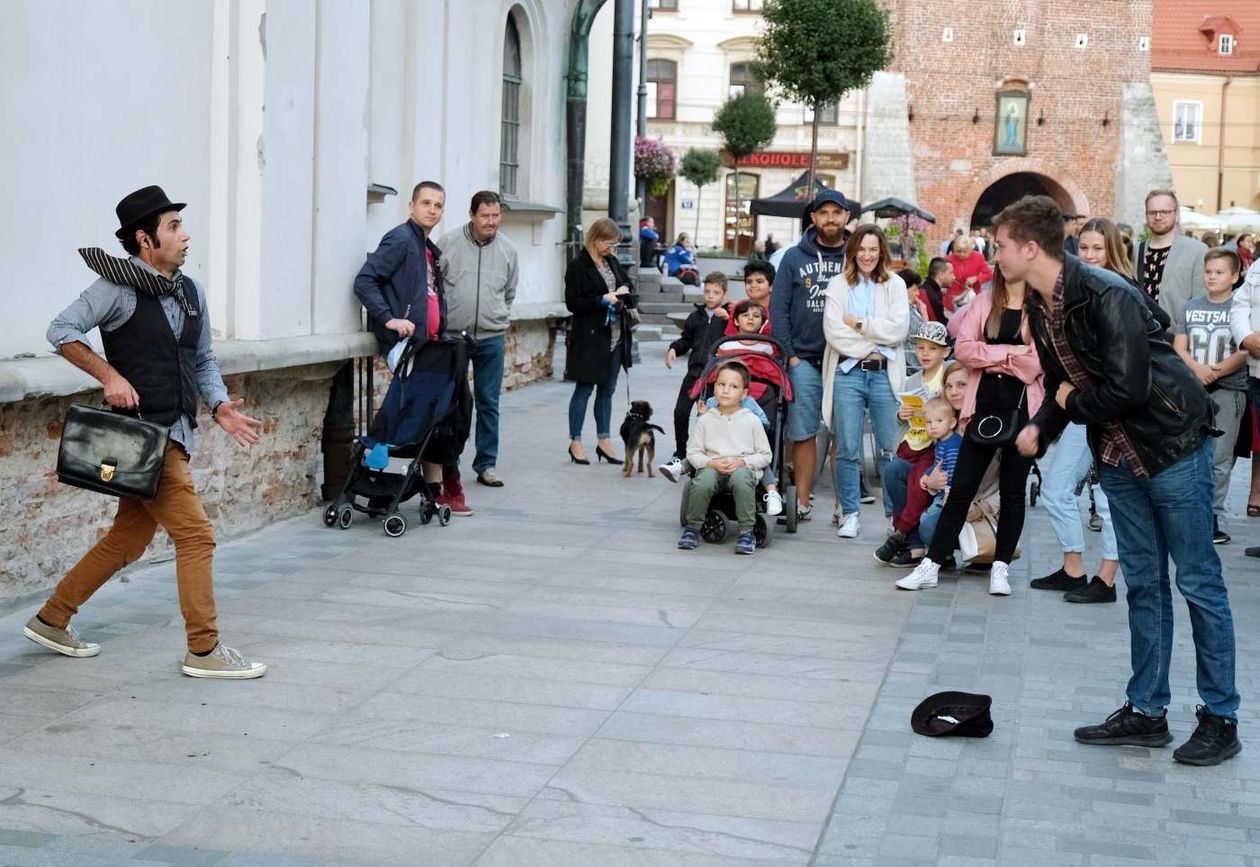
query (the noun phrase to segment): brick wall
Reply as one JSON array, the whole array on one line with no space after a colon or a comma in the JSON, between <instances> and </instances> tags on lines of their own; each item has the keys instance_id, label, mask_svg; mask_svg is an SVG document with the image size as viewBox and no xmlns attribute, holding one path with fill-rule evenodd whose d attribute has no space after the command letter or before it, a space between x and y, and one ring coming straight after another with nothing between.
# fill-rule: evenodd
<instances>
[{"instance_id":1,"label":"brick wall","mask_svg":"<svg viewBox=\"0 0 1260 867\"><path fill-rule=\"evenodd\" d=\"M939 217L932 236L944 240L958 223L966 225L978 199L990 184L1015 171L1035 172L1055 180L1077 210L1098 215L1114 214L1118 167L1130 156L1119 151L1126 82L1149 82L1149 52L1139 51L1139 38L1151 34L1151 0L1103 0L1090 4L1060 0L980 2L964 9L954 4L889 0L895 47L893 69L907 76L909 102L914 118L910 125L919 203ZM1010 79L1024 79L1031 87L1026 157L993 156L996 92ZM1014 30L1026 29L1026 45L1014 45ZM1074 48L1077 33L1089 36L1087 48ZM951 44L941 41L946 26L954 30Z\"/></svg>"}]
</instances>

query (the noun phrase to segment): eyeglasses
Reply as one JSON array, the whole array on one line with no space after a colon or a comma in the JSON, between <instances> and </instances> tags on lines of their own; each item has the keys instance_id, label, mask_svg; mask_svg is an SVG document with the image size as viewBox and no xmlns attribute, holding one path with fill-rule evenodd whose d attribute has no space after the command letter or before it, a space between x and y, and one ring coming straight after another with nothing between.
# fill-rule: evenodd
<instances>
[{"instance_id":1,"label":"eyeglasses","mask_svg":"<svg viewBox=\"0 0 1260 867\"><path fill-rule=\"evenodd\" d=\"M1167 217L1175 215L1178 212L1175 210L1148 210L1145 212L1147 217Z\"/></svg>"}]
</instances>

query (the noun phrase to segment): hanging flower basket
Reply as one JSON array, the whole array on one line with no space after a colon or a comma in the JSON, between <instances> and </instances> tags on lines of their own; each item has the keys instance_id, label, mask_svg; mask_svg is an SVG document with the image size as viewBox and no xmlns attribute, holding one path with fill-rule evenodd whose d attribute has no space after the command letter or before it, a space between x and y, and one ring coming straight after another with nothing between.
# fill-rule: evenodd
<instances>
[{"instance_id":1,"label":"hanging flower basket","mask_svg":"<svg viewBox=\"0 0 1260 867\"><path fill-rule=\"evenodd\" d=\"M635 176L648 182L650 194L656 197L664 196L677 172L677 157L673 150L660 140L641 136L635 139L635 161L634 168Z\"/></svg>"}]
</instances>

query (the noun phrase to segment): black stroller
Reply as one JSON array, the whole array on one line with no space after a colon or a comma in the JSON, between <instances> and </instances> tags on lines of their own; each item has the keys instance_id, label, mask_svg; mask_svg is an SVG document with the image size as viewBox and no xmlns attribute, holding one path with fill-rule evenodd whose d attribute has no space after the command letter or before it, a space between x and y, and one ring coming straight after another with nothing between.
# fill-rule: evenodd
<instances>
[{"instance_id":1,"label":"black stroller","mask_svg":"<svg viewBox=\"0 0 1260 867\"><path fill-rule=\"evenodd\" d=\"M787 415L792 396L791 383L782 345L772 337L764 335L739 334L723 336L713 344L712 353L692 392L692 399L706 399L711 396L718 368L727 361L739 361L749 369L752 386L750 394L762 407L769 422L767 434L773 454L772 462L786 507L784 525L789 534L797 531L796 490L785 467ZM720 543L736 520L734 498L728 493L714 495L700 531L702 539L710 543ZM757 489L757 511L754 533L758 549L770 544L769 528L764 509L765 488L759 481ZM730 344L747 341L771 345L777 353L773 357L750 347L731 352ZM685 527L691 480L689 475L683 485L679 521Z\"/></svg>"},{"instance_id":2,"label":"black stroller","mask_svg":"<svg viewBox=\"0 0 1260 867\"><path fill-rule=\"evenodd\" d=\"M423 481L422 462L451 465L462 451L471 428L472 398L467 376L472 340L465 335L455 338L426 341L417 352L411 343L404 349L383 402L366 435L355 444L351 471L338 495L322 514L326 527L350 528L355 510L374 518L384 515L383 530L389 537L399 537L407 531L407 520L399 510L399 504L420 495L420 522L427 525L436 516L443 527L451 520L450 506L436 505L436 493ZM389 458L407 459L404 472L390 472Z\"/></svg>"}]
</instances>

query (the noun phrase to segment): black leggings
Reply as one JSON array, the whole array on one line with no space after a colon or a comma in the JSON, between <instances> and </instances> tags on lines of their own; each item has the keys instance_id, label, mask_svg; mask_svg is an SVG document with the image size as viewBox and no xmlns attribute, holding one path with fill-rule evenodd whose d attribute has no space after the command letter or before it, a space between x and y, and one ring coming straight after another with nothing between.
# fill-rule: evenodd
<instances>
[{"instance_id":1,"label":"black leggings","mask_svg":"<svg viewBox=\"0 0 1260 867\"><path fill-rule=\"evenodd\" d=\"M977 445L964 437L959 452L949 492L927 554L928 558L940 565L957 547L959 535L983 477L995 455L1000 451L999 485L1000 507L996 531L995 559L1010 564L1025 521L1025 485L1033 460L1020 455L1013 444L1000 448Z\"/></svg>"},{"instance_id":2,"label":"black leggings","mask_svg":"<svg viewBox=\"0 0 1260 867\"><path fill-rule=\"evenodd\" d=\"M690 396L690 391L700 376L689 372L684 378L680 388L674 411L674 431L676 444L674 456L680 459L685 458L689 429L689 421L695 402Z\"/></svg>"}]
</instances>

